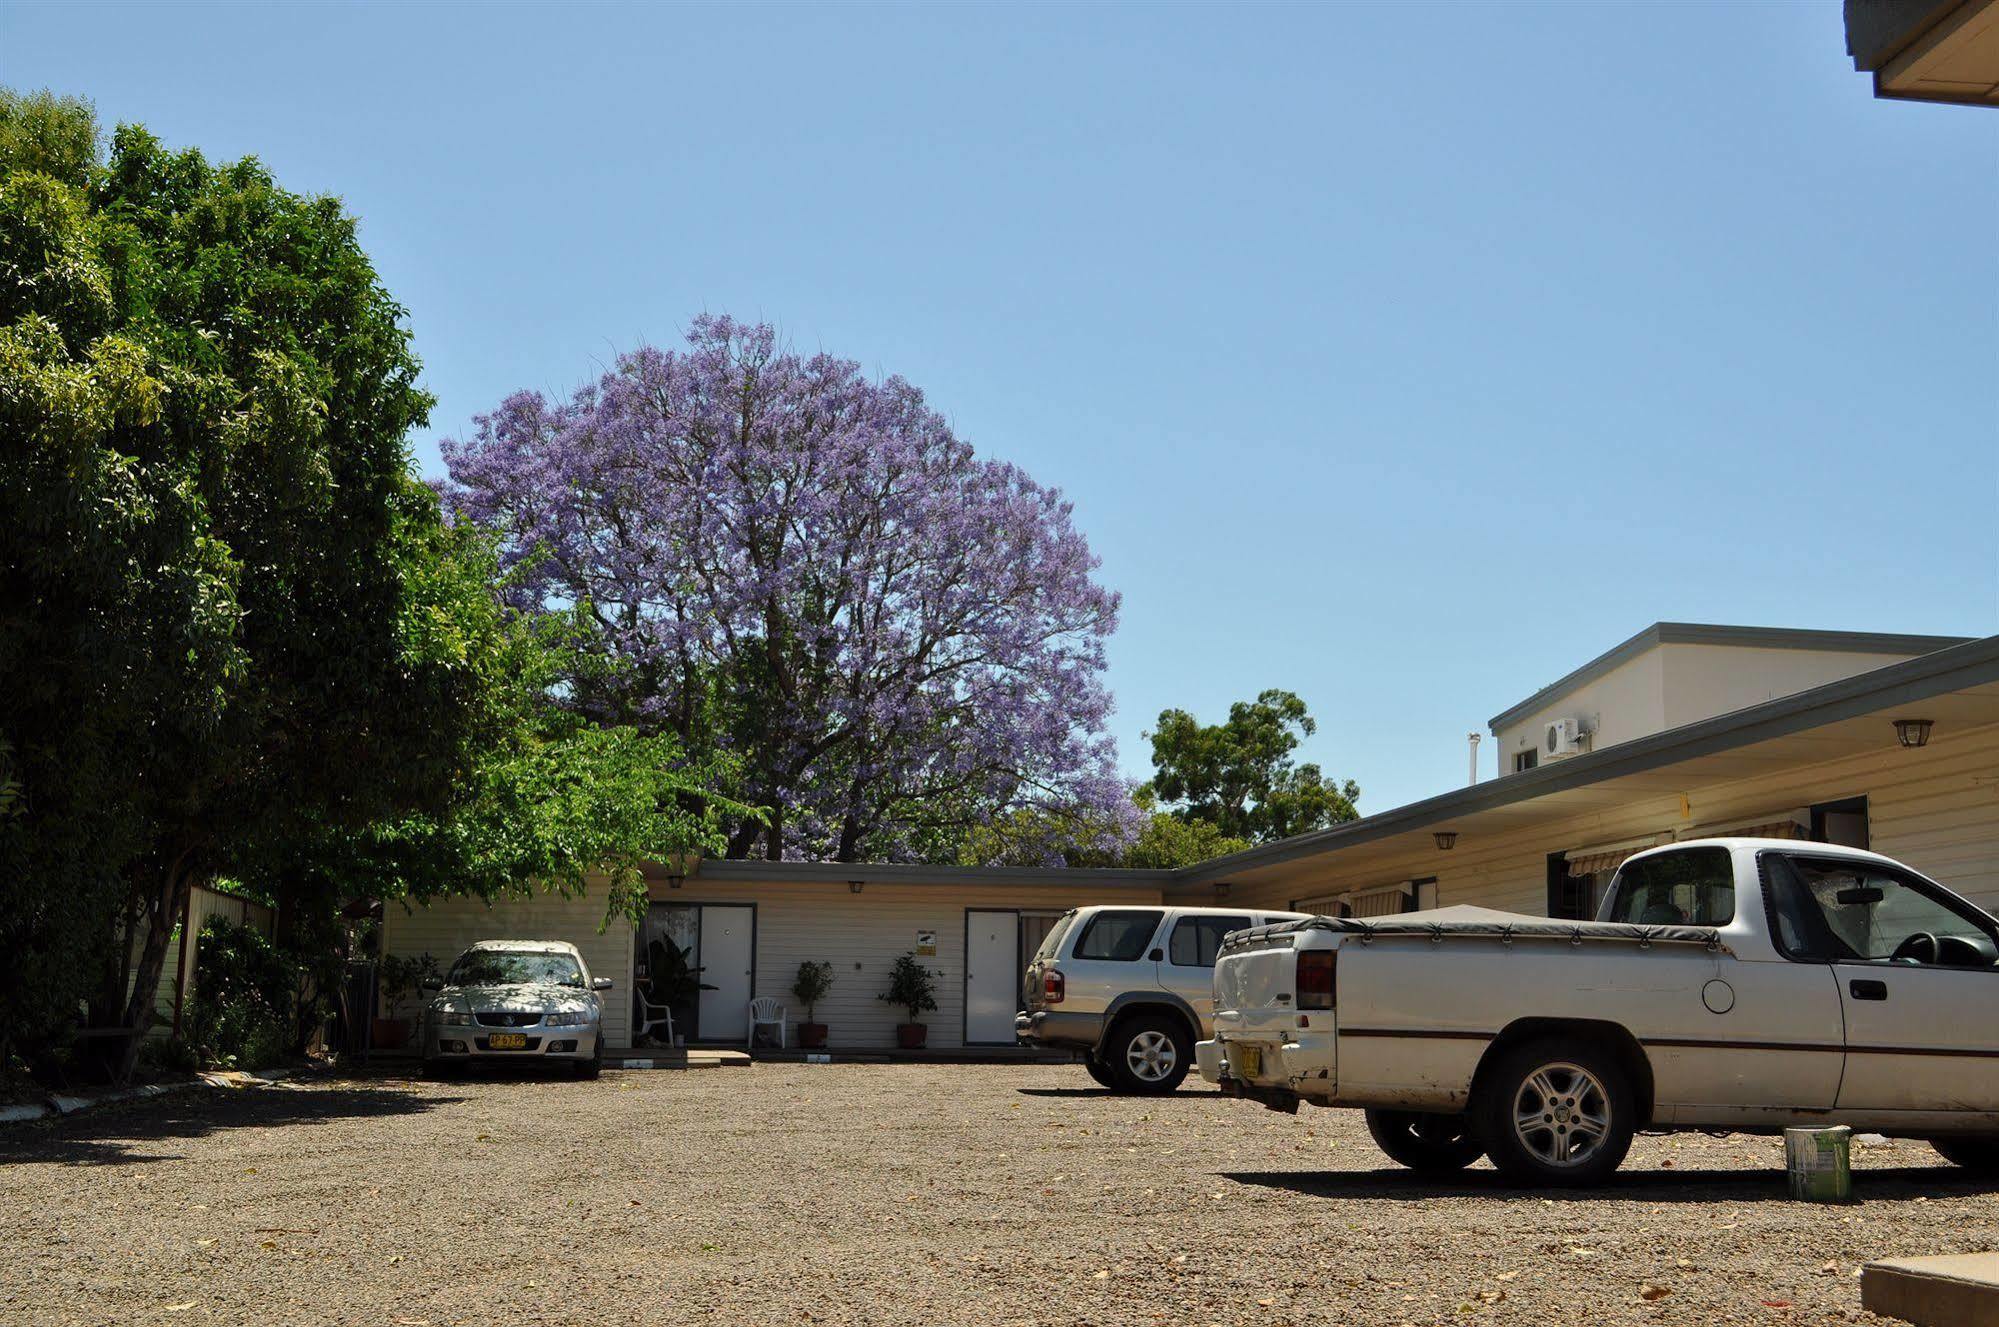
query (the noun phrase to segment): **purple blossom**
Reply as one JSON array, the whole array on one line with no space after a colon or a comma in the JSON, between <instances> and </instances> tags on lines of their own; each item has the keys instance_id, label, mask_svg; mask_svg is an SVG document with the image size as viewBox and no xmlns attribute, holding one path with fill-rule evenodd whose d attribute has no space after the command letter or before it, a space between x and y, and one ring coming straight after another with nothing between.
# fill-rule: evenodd
<instances>
[{"instance_id":1,"label":"purple blossom","mask_svg":"<svg viewBox=\"0 0 1999 1327\"><path fill-rule=\"evenodd\" d=\"M1112 703L1102 681L1105 642L1115 627L1119 598L1093 581L1098 562L1073 524L1070 504L1013 465L980 459L905 380L868 381L853 362L781 348L770 327L705 316L694 322L682 352L642 346L564 405L521 391L478 420L472 439L443 443L454 511L496 531L525 605L586 609L598 635L599 665L573 681L577 702L609 719L673 728L731 746L745 761L744 799L779 809L781 830L760 843L755 825L738 827L731 852L837 859L933 857L977 818L1024 807L1070 809L1119 827L1134 823L1105 724Z\"/></svg>"}]
</instances>

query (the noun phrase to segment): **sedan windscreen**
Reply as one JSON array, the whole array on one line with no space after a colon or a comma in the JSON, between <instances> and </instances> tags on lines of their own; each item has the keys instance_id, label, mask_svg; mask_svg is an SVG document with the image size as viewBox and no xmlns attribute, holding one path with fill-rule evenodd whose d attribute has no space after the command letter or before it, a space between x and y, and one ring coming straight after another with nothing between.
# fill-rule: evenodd
<instances>
[{"instance_id":1,"label":"sedan windscreen","mask_svg":"<svg viewBox=\"0 0 1999 1327\"><path fill-rule=\"evenodd\" d=\"M566 954L542 952L482 951L466 952L452 965L446 984L457 986L556 985L579 987L583 985L582 973L576 959Z\"/></svg>"}]
</instances>

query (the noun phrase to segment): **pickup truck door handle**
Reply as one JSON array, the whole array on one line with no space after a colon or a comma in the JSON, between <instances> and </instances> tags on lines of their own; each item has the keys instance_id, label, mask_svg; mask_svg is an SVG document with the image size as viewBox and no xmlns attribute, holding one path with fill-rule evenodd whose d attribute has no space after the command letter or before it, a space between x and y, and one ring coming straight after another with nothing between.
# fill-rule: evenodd
<instances>
[{"instance_id":1,"label":"pickup truck door handle","mask_svg":"<svg viewBox=\"0 0 1999 1327\"><path fill-rule=\"evenodd\" d=\"M1871 979L1853 979L1849 986L1852 997L1857 1000L1885 1001L1888 997L1887 985L1884 981Z\"/></svg>"}]
</instances>

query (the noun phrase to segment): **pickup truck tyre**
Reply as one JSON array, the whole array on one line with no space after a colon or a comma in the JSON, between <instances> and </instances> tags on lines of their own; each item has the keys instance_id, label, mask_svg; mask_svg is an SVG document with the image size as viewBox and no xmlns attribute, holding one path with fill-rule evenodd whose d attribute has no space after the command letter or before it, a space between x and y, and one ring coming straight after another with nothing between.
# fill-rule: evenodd
<instances>
[{"instance_id":1,"label":"pickup truck tyre","mask_svg":"<svg viewBox=\"0 0 1999 1327\"><path fill-rule=\"evenodd\" d=\"M1141 1012L1120 1019L1105 1042L1103 1054L1116 1091L1136 1095L1162 1095L1174 1092L1188 1074L1193 1058L1193 1046L1186 1029L1179 1019L1167 1013Z\"/></svg>"},{"instance_id":2,"label":"pickup truck tyre","mask_svg":"<svg viewBox=\"0 0 1999 1327\"><path fill-rule=\"evenodd\" d=\"M1464 1169L1484 1154L1483 1144L1471 1131L1466 1117L1368 1108L1364 1113L1368 1130L1381 1151L1396 1162L1421 1174L1442 1175Z\"/></svg>"},{"instance_id":3,"label":"pickup truck tyre","mask_svg":"<svg viewBox=\"0 0 1999 1327\"><path fill-rule=\"evenodd\" d=\"M1093 1054L1085 1057L1085 1066L1090 1077L1100 1086L1114 1091L1118 1090L1119 1085L1110 1068Z\"/></svg>"},{"instance_id":4,"label":"pickup truck tyre","mask_svg":"<svg viewBox=\"0 0 1999 1327\"><path fill-rule=\"evenodd\" d=\"M1637 1124L1635 1097L1624 1070L1614 1056L1586 1041L1549 1037L1506 1049L1484 1075L1472 1105L1471 1120L1497 1170L1519 1184L1586 1186L1603 1182L1618 1168L1628 1151Z\"/></svg>"},{"instance_id":5,"label":"pickup truck tyre","mask_svg":"<svg viewBox=\"0 0 1999 1327\"><path fill-rule=\"evenodd\" d=\"M1950 1162L1976 1175L1985 1176L1999 1175L1999 1138L1987 1137L1954 1136L1929 1139L1933 1149Z\"/></svg>"}]
</instances>

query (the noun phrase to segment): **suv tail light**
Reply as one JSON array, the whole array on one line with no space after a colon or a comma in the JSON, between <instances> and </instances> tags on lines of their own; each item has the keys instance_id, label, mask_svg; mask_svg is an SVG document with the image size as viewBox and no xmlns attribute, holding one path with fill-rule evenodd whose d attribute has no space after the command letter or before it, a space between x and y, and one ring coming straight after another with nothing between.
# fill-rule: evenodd
<instances>
[{"instance_id":1,"label":"suv tail light","mask_svg":"<svg viewBox=\"0 0 1999 1327\"><path fill-rule=\"evenodd\" d=\"M1336 1007L1336 965L1337 951L1332 949L1300 951L1297 956L1296 968L1297 1007L1301 1009L1332 1009Z\"/></svg>"},{"instance_id":2,"label":"suv tail light","mask_svg":"<svg viewBox=\"0 0 1999 1327\"><path fill-rule=\"evenodd\" d=\"M1047 1004L1058 1004L1064 1001L1065 993L1065 979L1061 971L1049 970L1043 974L1043 1001Z\"/></svg>"}]
</instances>

